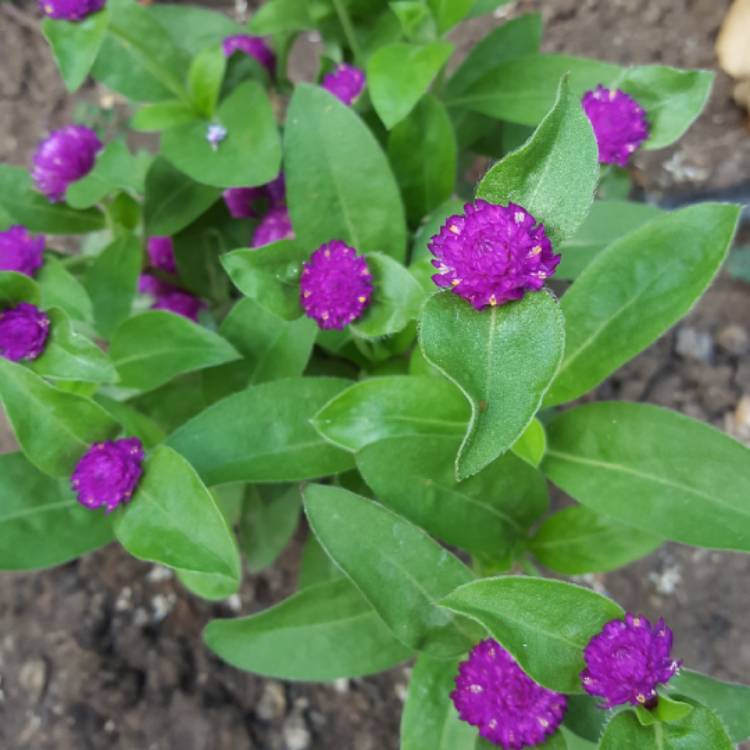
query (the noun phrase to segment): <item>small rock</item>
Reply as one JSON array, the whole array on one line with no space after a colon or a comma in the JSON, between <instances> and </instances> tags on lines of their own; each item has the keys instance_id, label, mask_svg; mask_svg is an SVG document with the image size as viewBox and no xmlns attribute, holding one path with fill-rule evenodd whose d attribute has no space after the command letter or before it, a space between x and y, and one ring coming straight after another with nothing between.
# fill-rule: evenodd
<instances>
[{"instance_id":1,"label":"small rock","mask_svg":"<svg viewBox=\"0 0 750 750\"><path fill-rule=\"evenodd\" d=\"M339 678L334 681L333 684L334 689L337 693L342 694L349 692L349 688L350 682L348 678Z\"/></svg>"},{"instance_id":2,"label":"small rock","mask_svg":"<svg viewBox=\"0 0 750 750\"><path fill-rule=\"evenodd\" d=\"M683 357L690 358L705 362L709 362L713 354L713 342L711 336L707 333L699 331L691 327L682 327L677 331L676 348L677 353Z\"/></svg>"},{"instance_id":3,"label":"small rock","mask_svg":"<svg viewBox=\"0 0 750 750\"><path fill-rule=\"evenodd\" d=\"M305 723L304 717L299 713L295 712L286 719L283 725L282 731L287 750L305 750L310 747L312 738L310 732Z\"/></svg>"},{"instance_id":4,"label":"small rock","mask_svg":"<svg viewBox=\"0 0 750 750\"><path fill-rule=\"evenodd\" d=\"M172 579L174 576L173 572L169 569L160 565L154 565L146 576L146 580L150 583L160 583Z\"/></svg>"},{"instance_id":5,"label":"small rock","mask_svg":"<svg viewBox=\"0 0 750 750\"><path fill-rule=\"evenodd\" d=\"M27 691L32 702L36 702L40 700L44 692L47 681L48 669L46 661L41 658L34 658L25 662L20 668L18 677L21 687Z\"/></svg>"},{"instance_id":6,"label":"small rock","mask_svg":"<svg viewBox=\"0 0 750 750\"><path fill-rule=\"evenodd\" d=\"M750 336L745 328L736 324L730 324L723 328L718 334L716 338L718 344L723 350L732 355L740 356L748 352L750 348Z\"/></svg>"},{"instance_id":7,"label":"small rock","mask_svg":"<svg viewBox=\"0 0 750 750\"><path fill-rule=\"evenodd\" d=\"M279 718L285 714L287 702L285 694L281 684L274 681L268 681L264 684L262 694L256 706L256 713L259 718L264 721L272 721Z\"/></svg>"}]
</instances>

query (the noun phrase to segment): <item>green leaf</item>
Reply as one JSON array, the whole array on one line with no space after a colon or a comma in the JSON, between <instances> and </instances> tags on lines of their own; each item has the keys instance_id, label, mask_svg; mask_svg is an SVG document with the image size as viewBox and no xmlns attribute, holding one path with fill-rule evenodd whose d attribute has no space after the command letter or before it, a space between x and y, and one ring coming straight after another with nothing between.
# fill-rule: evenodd
<instances>
[{"instance_id":1,"label":"green leaf","mask_svg":"<svg viewBox=\"0 0 750 750\"><path fill-rule=\"evenodd\" d=\"M336 396L314 416L312 422L318 432L330 442L348 451L357 452L370 444L390 437L426 435L463 435L469 416L468 406L458 390L445 379L409 376L388 376L367 379L354 384Z\"/></svg>"},{"instance_id":2,"label":"green leaf","mask_svg":"<svg viewBox=\"0 0 750 750\"><path fill-rule=\"evenodd\" d=\"M221 12L201 7L158 2L160 3L147 6L148 13L159 22L172 38L173 42L193 55L197 55L210 45L220 43L225 36L244 33L244 27Z\"/></svg>"},{"instance_id":3,"label":"green leaf","mask_svg":"<svg viewBox=\"0 0 750 750\"><path fill-rule=\"evenodd\" d=\"M712 427L669 410L645 404L601 402L577 407L558 416L548 427L549 448L542 469L553 482L577 500L595 511L668 539L698 546L750 552L750 509L747 498L750 481L750 450Z\"/></svg>"},{"instance_id":4,"label":"green leaf","mask_svg":"<svg viewBox=\"0 0 750 750\"><path fill-rule=\"evenodd\" d=\"M386 45L377 50L369 59L367 65L367 80L370 94L374 108L385 125L389 130L408 115L429 88L433 80L453 52L453 45L442 40L427 44L419 45L400 42Z\"/></svg>"},{"instance_id":5,"label":"green leaf","mask_svg":"<svg viewBox=\"0 0 750 750\"><path fill-rule=\"evenodd\" d=\"M669 683L667 689L674 694L698 701L717 713L723 721L734 742L742 742L750 737L750 686L720 681L694 671L682 669Z\"/></svg>"},{"instance_id":6,"label":"green leaf","mask_svg":"<svg viewBox=\"0 0 750 750\"><path fill-rule=\"evenodd\" d=\"M268 35L286 33L313 28L314 24L310 12L308 0L270 0L263 4L253 16L248 25L249 33L256 35Z\"/></svg>"},{"instance_id":7,"label":"green leaf","mask_svg":"<svg viewBox=\"0 0 750 750\"><path fill-rule=\"evenodd\" d=\"M320 407L348 385L349 381L333 378L306 378L279 380L248 388L213 405L175 431L167 442L189 460L209 485L238 481L269 482L298 481L326 476L353 468L353 460L349 454L326 443L314 430L309 421Z\"/></svg>"},{"instance_id":8,"label":"green leaf","mask_svg":"<svg viewBox=\"0 0 750 750\"><path fill-rule=\"evenodd\" d=\"M367 257L367 262L373 278L373 294L372 299L362 317L350 324L351 331L356 335L368 338L376 338L396 333L404 329L409 322L417 318L425 295L420 285L401 263L381 253L369 253Z\"/></svg>"},{"instance_id":9,"label":"green leaf","mask_svg":"<svg viewBox=\"0 0 750 750\"><path fill-rule=\"evenodd\" d=\"M304 317L294 321L287 321L275 315L252 299L243 299L236 303L220 326L219 333L242 354L242 360L208 370L204 374L206 388L211 392L211 399L220 398L251 385L283 378L302 375L310 357L318 330L312 320Z\"/></svg>"},{"instance_id":10,"label":"green leaf","mask_svg":"<svg viewBox=\"0 0 750 750\"><path fill-rule=\"evenodd\" d=\"M343 574L322 548L314 535L310 533L303 547L298 577L298 589L306 588L317 584L342 578Z\"/></svg>"},{"instance_id":11,"label":"green leaf","mask_svg":"<svg viewBox=\"0 0 750 750\"><path fill-rule=\"evenodd\" d=\"M531 541L529 547L539 561L550 570L567 575L577 575L615 570L648 554L661 545L662 539L654 534L639 530L608 517L600 515L583 506L574 506L555 513L544 522Z\"/></svg>"},{"instance_id":12,"label":"green leaf","mask_svg":"<svg viewBox=\"0 0 750 750\"><path fill-rule=\"evenodd\" d=\"M565 738L567 750L596 750L597 744L593 742L583 739L569 730L563 725L559 730L563 737Z\"/></svg>"},{"instance_id":13,"label":"green leaf","mask_svg":"<svg viewBox=\"0 0 750 750\"><path fill-rule=\"evenodd\" d=\"M40 473L19 453L0 455L0 495L2 499L0 506L0 571L19 571L34 570L62 564L107 544L112 540L112 531L103 513L95 513L78 504L69 488L68 481L57 481Z\"/></svg>"},{"instance_id":14,"label":"green leaf","mask_svg":"<svg viewBox=\"0 0 750 750\"><path fill-rule=\"evenodd\" d=\"M485 74L500 64L508 60L534 54L538 51L542 35L542 23L541 14L531 13L509 21L494 29L474 45L465 59L448 81L445 88L445 97L450 100L457 97Z\"/></svg>"},{"instance_id":15,"label":"green leaf","mask_svg":"<svg viewBox=\"0 0 750 750\"><path fill-rule=\"evenodd\" d=\"M9 217L7 224L22 224L31 232L42 232L48 234L83 234L97 231L105 227L105 217L99 209L77 210L62 202L52 203L43 195L33 190L30 176L24 168L7 165L0 165L0 203L3 213ZM0 224L5 223L0 218Z\"/></svg>"},{"instance_id":16,"label":"green leaf","mask_svg":"<svg viewBox=\"0 0 750 750\"><path fill-rule=\"evenodd\" d=\"M205 136L211 121L200 119L171 128L162 135L162 154L178 169L198 182L216 187L253 186L268 183L278 175L281 162L281 147L278 129L269 100L262 86L254 81L245 81L220 103L214 120L228 131L226 137L214 149Z\"/></svg>"},{"instance_id":17,"label":"green leaf","mask_svg":"<svg viewBox=\"0 0 750 750\"><path fill-rule=\"evenodd\" d=\"M410 648L444 658L463 653L474 643L476 634L468 624L440 609L436 601L460 584L471 580L472 574L461 562L415 526L378 504L342 489L323 485L308 485L303 492L305 508L310 525L323 548L370 602L398 639Z\"/></svg>"},{"instance_id":18,"label":"green leaf","mask_svg":"<svg viewBox=\"0 0 750 750\"><path fill-rule=\"evenodd\" d=\"M248 570L252 573L258 572L271 565L288 544L299 524L301 501L300 488L296 485L249 485L246 490L239 530L240 546L246 558Z\"/></svg>"},{"instance_id":19,"label":"green leaf","mask_svg":"<svg viewBox=\"0 0 750 750\"><path fill-rule=\"evenodd\" d=\"M472 618L481 624L513 655L525 672L547 688L566 693L583 693L579 675L584 667L583 651L591 638L598 633L606 622L623 616L623 610L614 602L588 589L559 581L534 577L507 576L475 581L458 588L440 603L450 610Z\"/></svg>"},{"instance_id":20,"label":"green leaf","mask_svg":"<svg viewBox=\"0 0 750 750\"><path fill-rule=\"evenodd\" d=\"M98 392L94 397L95 402L101 406L118 422L123 426L123 432L128 435L138 437L147 449L152 448L161 443L166 436L160 426L151 418L143 414L128 403L117 401Z\"/></svg>"},{"instance_id":21,"label":"green leaf","mask_svg":"<svg viewBox=\"0 0 750 750\"><path fill-rule=\"evenodd\" d=\"M91 341L76 331L67 315L58 307L46 311L50 321L49 335L42 355L29 363L29 367L40 376L57 380L67 380L94 383L113 383L117 378L117 374L107 355Z\"/></svg>"},{"instance_id":22,"label":"green leaf","mask_svg":"<svg viewBox=\"0 0 750 750\"><path fill-rule=\"evenodd\" d=\"M652 716L655 721L661 721L667 723L679 722L690 714L695 706L691 704L672 699L664 695L660 695L656 706L650 711L642 706L636 706L636 716L641 719L641 712ZM647 726L649 725L646 721L643 725Z\"/></svg>"},{"instance_id":23,"label":"green leaf","mask_svg":"<svg viewBox=\"0 0 750 750\"><path fill-rule=\"evenodd\" d=\"M22 365L0 358L0 397L16 438L26 458L46 474L68 478L80 459L92 443L110 438L118 430L118 426L100 406L83 397L55 389Z\"/></svg>"},{"instance_id":24,"label":"green leaf","mask_svg":"<svg viewBox=\"0 0 750 750\"><path fill-rule=\"evenodd\" d=\"M510 448L514 453L535 468L538 467L542 460L546 451L546 433L544 427L538 418L534 418L523 433Z\"/></svg>"},{"instance_id":25,"label":"green leaf","mask_svg":"<svg viewBox=\"0 0 750 750\"><path fill-rule=\"evenodd\" d=\"M227 59L222 50L220 45L213 45L199 53L194 59L188 72L188 89L196 112L199 116L211 118L214 114L226 68Z\"/></svg>"},{"instance_id":26,"label":"green leaf","mask_svg":"<svg viewBox=\"0 0 750 750\"><path fill-rule=\"evenodd\" d=\"M222 337L182 316L166 311L156 310L142 313L126 321L116 331L112 340L110 352L123 386L145 390L157 388L180 374L225 363L239 358L240 354Z\"/></svg>"},{"instance_id":27,"label":"green leaf","mask_svg":"<svg viewBox=\"0 0 750 750\"><path fill-rule=\"evenodd\" d=\"M512 0L475 0L469 14L469 18L479 17L491 13L503 5L507 4Z\"/></svg>"},{"instance_id":28,"label":"green leaf","mask_svg":"<svg viewBox=\"0 0 750 750\"><path fill-rule=\"evenodd\" d=\"M415 226L422 218L450 198L455 188L457 165L457 144L451 121L445 108L440 101L431 95L427 95L417 105L410 115L393 128L388 138L388 156L400 185L409 220Z\"/></svg>"},{"instance_id":29,"label":"green leaf","mask_svg":"<svg viewBox=\"0 0 750 750\"><path fill-rule=\"evenodd\" d=\"M600 708L598 698L585 693L567 696L568 707L564 717L564 724L566 728L575 733L576 737L582 738L593 743L597 742L602 733L607 721L612 717L610 713ZM576 744L570 741L570 737L567 737L572 748L579 748Z\"/></svg>"},{"instance_id":30,"label":"green leaf","mask_svg":"<svg viewBox=\"0 0 750 750\"><path fill-rule=\"evenodd\" d=\"M541 474L513 455L507 454L493 462L479 474L459 483L455 480L452 463L460 439L447 436L422 435L384 439L365 447L357 455L357 465L363 477L381 502L438 538L484 559L493 561L510 558L518 541L524 538L527 529L546 510L548 503L547 489Z\"/></svg>"},{"instance_id":31,"label":"green leaf","mask_svg":"<svg viewBox=\"0 0 750 750\"><path fill-rule=\"evenodd\" d=\"M37 274L37 281L41 292L42 306L46 308L53 307L59 307L73 319L88 322L93 321L93 306L86 290L79 280L68 271L59 259L52 257L46 257L44 264Z\"/></svg>"},{"instance_id":32,"label":"green leaf","mask_svg":"<svg viewBox=\"0 0 750 750\"><path fill-rule=\"evenodd\" d=\"M223 659L237 668L281 679L311 681L330 681L344 677L356 677L380 672L408 659L412 653L397 641L369 604L348 580L341 579L309 587L271 608L250 617L211 621L203 632L206 645Z\"/></svg>"},{"instance_id":33,"label":"green leaf","mask_svg":"<svg viewBox=\"0 0 750 750\"><path fill-rule=\"evenodd\" d=\"M562 307L566 323L566 351L559 373L548 394L546 404L556 404L575 399L592 389L618 368L652 343L688 312L712 281L727 253L736 229L740 207L729 204L706 203L690 206L652 221L612 244L591 262L563 298Z\"/></svg>"},{"instance_id":34,"label":"green leaf","mask_svg":"<svg viewBox=\"0 0 750 750\"><path fill-rule=\"evenodd\" d=\"M284 143L284 154L288 204L297 238L308 254L325 242L336 239L346 242L362 253L382 252L402 262L405 257L406 231L403 206L396 181L384 153L372 133L355 112L322 88L303 84L296 87L288 111Z\"/></svg>"},{"instance_id":35,"label":"green leaf","mask_svg":"<svg viewBox=\"0 0 750 750\"><path fill-rule=\"evenodd\" d=\"M40 289L36 282L30 277L18 272L12 271L0 271L0 307L10 307L22 302L27 302L38 305L40 300Z\"/></svg>"},{"instance_id":36,"label":"green leaf","mask_svg":"<svg viewBox=\"0 0 750 750\"><path fill-rule=\"evenodd\" d=\"M562 79L555 105L526 144L500 161L483 178L477 190L477 197L496 204L513 202L521 205L543 224L546 232L553 243L574 233L588 214L599 177L598 149L591 125L581 106L580 98L572 94L567 79Z\"/></svg>"},{"instance_id":37,"label":"green leaf","mask_svg":"<svg viewBox=\"0 0 750 750\"><path fill-rule=\"evenodd\" d=\"M130 126L133 130L145 132L156 132L169 129L173 127L193 121L195 117L192 107L188 104L179 100L169 100L144 105L137 110L130 121Z\"/></svg>"},{"instance_id":38,"label":"green leaf","mask_svg":"<svg viewBox=\"0 0 750 750\"><path fill-rule=\"evenodd\" d=\"M160 446L145 460L143 476L131 501L112 517L116 536L125 549L137 558L159 563L181 571L225 578L225 597L237 590L241 574L239 553L233 536L213 498L191 466L184 458L166 446Z\"/></svg>"},{"instance_id":39,"label":"green leaf","mask_svg":"<svg viewBox=\"0 0 750 750\"><path fill-rule=\"evenodd\" d=\"M428 3L437 22L439 32L442 34L452 28L467 16L474 4L474 0L428 0Z\"/></svg>"},{"instance_id":40,"label":"green leaf","mask_svg":"<svg viewBox=\"0 0 750 750\"><path fill-rule=\"evenodd\" d=\"M632 711L624 711L614 716L607 726L599 744L600 750L620 750L631 747L640 750L724 750L733 750L734 746L725 731L719 718L708 709L702 706L697 706L684 720L673 723L657 723L647 727L642 726Z\"/></svg>"},{"instance_id":41,"label":"green leaf","mask_svg":"<svg viewBox=\"0 0 750 750\"><path fill-rule=\"evenodd\" d=\"M107 5L111 17L106 34L92 70L93 77L110 88L135 101L159 101L176 97L187 102L187 95L184 84L185 71L189 68L189 56L175 44L167 31L146 8L131 0L110 0Z\"/></svg>"},{"instance_id":42,"label":"green leaf","mask_svg":"<svg viewBox=\"0 0 750 750\"><path fill-rule=\"evenodd\" d=\"M425 217L421 225L415 233L414 240L412 245L410 270L414 273L415 265L426 258L430 261L433 256L429 253L428 245L432 237L437 234L449 216L462 213L464 202L456 198L451 198ZM429 285L424 286L434 292L437 288L430 278ZM433 267L428 264L430 274L434 273Z\"/></svg>"},{"instance_id":43,"label":"green leaf","mask_svg":"<svg viewBox=\"0 0 750 750\"><path fill-rule=\"evenodd\" d=\"M611 243L653 219L663 215L662 210L653 205L622 200L594 201L588 215L575 234L561 243L558 250L562 259L555 273L555 279L575 279L594 258Z\"/></svg>"},{"instance_id":44,"label":"green leaf","mask_svg":"<svg viewBox=\"0 0 750 750\"><path fill-rule=\"evenodd\" d=\"M299 300L300 289L299 282L303 262L309 258L311 250L300 242L289 240L285 240L255 249L246 249L236 250L221 257L221 263L234 284L244 295L254 300L273 313L287 320L294 320L303 315Z\"/></svg>"},{"instance_id":45,"label":"green leaf","mask_svg":"<svg viewBox=\"0 0 750 750\"><path fill-rule=\"evenodd\" d=\"M561 730L552 735L543 743L532 746L526 746L533 750L568 750L569 746L565 736ZM475 748L478 750L494 750L497 746L481 737L477 737Z\"/></svg>"},{"instance_id":46,"label":"green leaf","mask_svg":"<svg viewBox=\"0 0 750 750\"><path fill-rule=\"evenodd\" d=\"M511 447L526 429L540 406L544 394L558 370L564 346L564 322L558 305L551 295L545 292L530 294L520 301L478 311L465 301L448 291L429 298L423 309L420 342L425 357L461 389L471 405L472 415L468 430L456 460L457 478L462 479L476 473Z\"/></svg>"},{"instance_id":47,"label":"green leaf","mask_svg":"<svg viewBox=\"0 0 750 750\"><path fill-rule=\"evenodd\" d=\"M424 0L396 0L389 3L389 8L397 18L404 36L410 42L427 42L435 39L437 35L437 28L435 20ZM365 54L369 56L370 50L375 50L383 44L397 41L401 38L401 34L395 33L372 45L368 45ZM382 21L383 25L392 21L393 15L387 14Z\"/></svg>"},{"instance_id":48,"label":"green leaf","mask_svg":"<svg viewBox=\"0 0 750 750\"><path fill-rule=\"evenodd\" d=\"M84 285L91 299L97 331L105 338L109 338L123 321L129 317L136 291L143 254L140 244L133 235L124 235L117 239L104 249L94 260L88 269L84 278Z\"/></svg>"},{"instance_id":49,"label":"green leaf","mask_svg":"<svg viewBox=\"0 0 750 750\"><path fill-rule=\"evenodd\" d=\"M400 735L400 750L474 750L477 736L477 729L465 722L461 721L451 700L450 696L458 670L456 660L445 661L432 659L424 655L419 655L411 675L408 692L401 720Z\"/></svg>"},{"instance_id":50,"label":"green leaf","mask_svg":"<svg viewBox=\"0 0 750 750\"><path fill-rule=\"evenodd\" d=\"M49 43L66 87L71 92L76 91L85 80L97 56L106 32L108 21L108 13L106 7L100 11L87 16L82 20L73 22L44 18L41 24L42 32Z\"/></svg>"}]
</instances>

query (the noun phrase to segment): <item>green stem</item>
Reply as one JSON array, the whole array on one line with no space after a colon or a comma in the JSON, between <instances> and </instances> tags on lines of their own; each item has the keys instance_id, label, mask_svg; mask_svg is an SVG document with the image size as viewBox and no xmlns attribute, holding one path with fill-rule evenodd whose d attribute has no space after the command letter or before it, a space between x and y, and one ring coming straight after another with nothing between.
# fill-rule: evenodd
<instances>
[{"instance_id":1,"label":"green stem","mask_svg":"<svg viewBox=\"0 0 750 750\"><path fill-rule=\"evenodd\" d=\"M543 577L540 571L532 561L529 558L525 557L520 560L521 567L526 575L534 577Z\"/></svg>"},{"instance_id":2,"label":"green stem","mask_svg":"<svg viewBox=\"0 0 750 750\"><path fill-rule=\"evenodd\" d=\"M351 50L357 62L361 62L361 53L354 28L343 0L333 0L333 4L338 17Z\"/></svg>"}]
</instances>

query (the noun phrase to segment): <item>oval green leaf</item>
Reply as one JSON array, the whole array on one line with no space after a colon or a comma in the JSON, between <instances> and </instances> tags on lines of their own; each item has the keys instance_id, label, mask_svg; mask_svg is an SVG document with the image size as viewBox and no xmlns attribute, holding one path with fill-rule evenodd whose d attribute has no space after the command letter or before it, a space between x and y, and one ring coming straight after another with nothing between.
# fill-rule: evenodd
<instances>
[{"instance_id":1,"label":"oval green leaf","mask_svg":"<svg viewBox=\"0 0 750 750\"><path fill-rule=\"evenodd\" d=\"M12 271L0 271L0 306L4 308L14 306L21 302L27 302L38 305L41 297L41 291L37 283L30 277L18 272Z\"/></svg>"},{"instance_id":2,"label":"oval green leaf","mask_svg":"<svg viewBox=\"0 0 750 750\"><path fill-rule=\"evenodd\" d=\"M36 278L41 292L43 308L59 307L73 319L89 323L93 321L93 306L86 290L80 281L67 270L61 261L53 257L47 257Z\"/></svg>"}]
</instances>

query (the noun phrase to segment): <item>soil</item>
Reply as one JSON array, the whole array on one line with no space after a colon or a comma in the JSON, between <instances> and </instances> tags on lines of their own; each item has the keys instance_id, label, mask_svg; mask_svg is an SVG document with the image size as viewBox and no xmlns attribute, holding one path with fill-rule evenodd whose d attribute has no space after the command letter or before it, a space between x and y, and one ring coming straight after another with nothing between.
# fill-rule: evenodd
<instances>
[{"instance_id":1,"label":"soil","mask_svg":"<svg viewBox=\"0 0 750 750\"><path fill-rule=\"evenodd\" d=\"M398 723L407 677L403 667L376 678L338 682L330 686L287 684L240 673L216 660L200 643L200 631L209 618L257 611L284 597L293 587L299 547L296 542L274 569L246 581L239 596L217 606L199 601L187 594L167 571L133 560L115 545L56 570L0 577L0 747L12 750L240 750L396 750ZM595 397L646 401L666 405L708 421L750 444L750 287L722 276L684 322L604 384ZM625 606L651 616L663 615L676 633L676 653L692 668L745 683L750 672L750 640L747 635L749 557L667 544L645 559L614 574L585 577L587 583L616 597ZM713 43L728 2L713 0L525 0L503 9L509 14L534 8L544 12L547 48L622 62L656 62L681 66L715 68ZM750 144L743 114L731 101L731 82L720 72L708 111L676 148L637 156L635 174L647 197L676 203L700 194L743 195L750 175ZM63 90L45 44L37 32L35 3L0 4L0 159L25 164L35 143L47 130L69 119L74 105ZM469 23L457 39L464 47L486 30L485 22ZM7 434L0 428L0 451L13 449ZM102 101L93 89L84 94L91 101Z\"/></svg>"}]
</instances>

